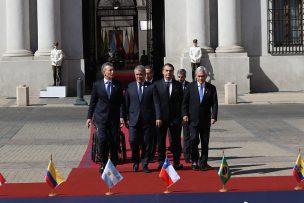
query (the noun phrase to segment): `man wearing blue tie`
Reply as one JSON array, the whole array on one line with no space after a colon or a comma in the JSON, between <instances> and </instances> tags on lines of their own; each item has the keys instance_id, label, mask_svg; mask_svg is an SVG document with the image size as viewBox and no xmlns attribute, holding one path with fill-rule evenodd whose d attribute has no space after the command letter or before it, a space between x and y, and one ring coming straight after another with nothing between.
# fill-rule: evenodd
<instances>
[{"instance_id":1,"label":"man wearing blue tie","mask_svg":"<svg viewBox=\"0 0 304 203\"><path fill-rule=\"evenodd\" d=\"M207 76L206 70L202 65L196 69L195 73L196 81L195 81L188 85L188 87L185 92L183 100L182 108L183 122L188 122L190 130L191 136L190 141L191 145L191 149L192 169L194 170L199 169L204 171L209 169L207 164L209 145L210 130L211 124L215 124L217 120L218 108L218 103L216 87L209 83L205 81ZM199 157L199 151L198 146L201 139L201 157Z\"/></svg>"},{"instance_id":2,"label":"man wearing blue tie","mask_svg":"<svg viewBox=\"0 0 304 203\"><path fill-rule=\"evenodd\" d=\"M115 166L118 161L118 154L119 132L120 126L123 122L121 109L123 102L123 92L121 86L119 82L113 79L114 73L114 69L111 63L107 62L102 65L102 71L104 78L95 82L92 89L90 104L88 111L86 126L89 128L91 124L93 115L96 127L98 131L99 144L99 148L101 153L101 164L99 172L102 173L106 164L108 160L109 150L110 152L111 160Z\"/></svg>"},{"instance_id":3,"label":"man wearing blue tie","mask_svg":"<svg viewBox=\"0 0 304 203\"><path fill-rule=\"evenodd\" d=\"M154 126L160 126L161 123L160 118L160 112L159 101L155 89L153 85L148 85L148 82L144 80L146 75L144 66L139 65L134 68L135 81L129 84L125 94L125 100L124 117L126 125L129 129L129 140L132 151L132 159L134 162L133 167L133 171L136 172L139 170L139 164L141 161L143 172L148 173L149 171L148 165L150 156L151 148L151 131ZM140 156L140 148L142 152Z\"/></svg>"}]
</instances>

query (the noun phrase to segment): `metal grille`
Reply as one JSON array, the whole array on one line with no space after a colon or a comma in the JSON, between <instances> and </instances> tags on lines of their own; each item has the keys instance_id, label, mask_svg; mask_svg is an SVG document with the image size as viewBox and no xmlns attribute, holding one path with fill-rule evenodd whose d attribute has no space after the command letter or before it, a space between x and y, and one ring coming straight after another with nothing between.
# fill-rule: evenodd
<instances>
[{"instance_id":1,"label":"metal grille","mask_svg":"<svg viewBox=\"0 0 304 203\"><path fill-rule=\"evenodd\" d=\"M147 0L146 3L147 24L147 53L150 64L153 64L153 40L152 23L152 0Z\"/></svg>"},{"instance_id":2,"label":"metal grille","mask_svg":"<svg viewBox=\"0 0 304 203\"><path fill-rule=\"evenodd\" d=\"M275 55L289 55L304 54L303 33L303 0L268 0L268 25L268 53Z\"/></svg>"}]
</instances>

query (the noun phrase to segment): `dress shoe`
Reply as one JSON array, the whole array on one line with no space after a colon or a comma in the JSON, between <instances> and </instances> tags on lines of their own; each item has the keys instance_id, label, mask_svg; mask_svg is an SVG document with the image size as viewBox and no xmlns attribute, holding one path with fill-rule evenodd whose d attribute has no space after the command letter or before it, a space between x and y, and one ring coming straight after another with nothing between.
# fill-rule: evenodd
<instances>
[{"instance_id":1,"label":"dress shoe","mask_svg":"<svg viewBox=\"0 0 304 203\"><path fill-rule=\"evenodd\" d=\"M143 166L143 172L146 173L150 173L150 170L149 170L147 165Z\"/></svg>"},{"instance_id":2,"label":"dress shoe","mask_svg":"<svg viewBox=\"0 0 304 203\"><path fill-rule=\"evenodd\" d=\"M200 166L200 170L203 171L207 171L208 169L208 167L203 165L204 166Z\"/></svg>"},{"instance_id":3,"label":"dress shoe","mask_svg":"<svg viewBox=\"0 0 304 203\"><path fill-rule=\"evenodd\" d=\"M100 174L102 174L104 170L104 166L100 166L99 171Z\"/></svg>"},{"instance_id":4,"label":"dress shoe","mask_svg":"<svg viewBox=\"0 0 304 203\"><path fill-rule=\"evenodd\" d=\"M198 166L196 162L193 162L192 165L192 170L197 170L198 168Z\"/></svg>"},{"instance_id":5,"label":"dress shoe","mask_svg":"<svg viewBox=\"0 0 304 203\"><path fill-rule=\"evenodd\" d=\"M183 169L183 165L181 164L176 164L173 166L175 170L179 170Z\"/></svg>"},{"instance_id":6,"label":"dress shoe","mask_svg":"<svg viewBox=\"0 0 304 203\"><path fill-rule=\"evenodd\" d=\"M134 163L133 166L133 171L136 172L138 171L139 167L138 163Z\"/></svg>"}]
</instances>

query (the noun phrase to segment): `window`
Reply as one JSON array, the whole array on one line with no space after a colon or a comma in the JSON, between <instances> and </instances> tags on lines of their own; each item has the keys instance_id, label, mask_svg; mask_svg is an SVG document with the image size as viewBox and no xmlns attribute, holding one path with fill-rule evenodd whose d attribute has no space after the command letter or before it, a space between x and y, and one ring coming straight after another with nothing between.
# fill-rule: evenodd
<instances>
[{"instance_id":1,"label":"window","mask_svg":"<svg viewBox=\"0 0 304 203\"><path fill-rule=\"evenodd\" d=\"M304 54L303 35L303 0L268 0L268 52L274 55L293 54Z\"/></svg>"}]
</instances>

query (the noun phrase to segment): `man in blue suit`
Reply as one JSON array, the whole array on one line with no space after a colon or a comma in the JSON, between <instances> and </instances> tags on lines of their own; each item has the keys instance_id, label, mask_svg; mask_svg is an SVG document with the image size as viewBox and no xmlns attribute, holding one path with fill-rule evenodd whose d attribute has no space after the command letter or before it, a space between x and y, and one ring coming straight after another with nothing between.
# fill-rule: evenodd
<instances>
[{"instance_id":1,"label":"man in blue suit","mask_svg":"<svg viewBox=\"0 0 304 203\"><path fill-rule=\"evenodd\" d=\"M190 138L190 142L192 147L191 149L192 169L194 170L199 169L204 171L209 169L207 164L209 145L210 129L211 125L216 123L217 119L218 109L218 101L216 87L206 81L207 74L204 67L201 66L196 69L195 73L196 81L189 84L184 94L182 109L183 121L189 123L190 132L191 134ZM201 157L199 157L199 151L198 146L201 141Z\"/></svg>"},{"instance_id":2,"label":"man in blue suit","mask_svg":"<svg viewBox=\"0 0 304 203\"><path fill-rule=\"evenodd\" d=\"M136 172L138 171L140 160L142 164L143 172L147 173L149 172L148 165L150 154L151 147L150 143L151 137L151 130L154 125L161 125L160 114L159 101L156 94L155 90L153 86L149 86L145 80L145 69L143 65L139 65L134 68L135 80L137 80L129 84L125 94L125 111L124 116L126 125L129 127L129 138L130 144L132 151L132 158L134 162L133 167L133 171ZM141 156L140 155L140 148L142 149Z\"/></svg>"},{"instance_id":3,"label":"man in blue suit","mask_svg":"<svg viewBox=\"0 0 304 203\"><path fill-rule=\"evenodd\" d=\"M120 124L124 124L123 123L121 108L123 101L123 92L121 86L119 82L113 79L114 73L114 69L112 63L107 62L102 65L102 71L104 78L95 82L92 89L90 104L87 117L86 126L89 128L91 124L93 115L94 115L94 120L98 131L99 145L100 150L101 154L101 164L99 172L102 173L106 164L108 159L109 152L110 150L111 160L115 166L118 161L118 150L119 132Z\"/></svg>"}]
</instances>

